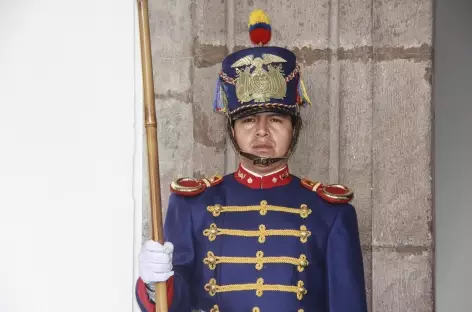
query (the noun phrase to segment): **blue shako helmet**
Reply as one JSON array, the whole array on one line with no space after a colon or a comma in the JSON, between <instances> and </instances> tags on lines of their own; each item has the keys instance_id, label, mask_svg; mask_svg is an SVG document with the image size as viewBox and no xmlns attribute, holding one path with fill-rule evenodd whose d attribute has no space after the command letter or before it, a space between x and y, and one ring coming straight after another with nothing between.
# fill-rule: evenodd
<instances>
[{"instance_id":1,"label":"blue shako helmet","mask_svg":"<svg viewBox=\"0 0 472 312\"><path fill-rule=\"evenodd\" d=\"M215 112L222 113L227 117L227 126L232 143L238 153L242 156L252 160L254 164L263 165L268 165L279 161L288 159L293 152L297 143L302 121L300 117L300 107L311 103L300 75L300 67L293 52L285 48L274 46L268 46L271 36L271 28L269 19L264 11L257 9L251 13L248 24L250 39L256 46L240 50L228 55L222 62L222 67L217 79L213 107ZM293 136L290 148L285 156L277 158L262 157L244 152L239 148L231 131L236 119L264 112L275 112L292 116Z\"/></svg>"}]
</instances>

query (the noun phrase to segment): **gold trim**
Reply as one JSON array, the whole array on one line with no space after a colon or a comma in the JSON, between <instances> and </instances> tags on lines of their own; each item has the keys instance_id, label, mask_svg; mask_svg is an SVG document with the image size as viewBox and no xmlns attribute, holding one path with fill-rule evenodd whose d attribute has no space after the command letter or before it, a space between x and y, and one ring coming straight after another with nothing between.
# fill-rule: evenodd
<instances>
[{"instance_id":1,"label":"gold trim","mask_svg":"<svg viewBox=\"0 0 472 312\"><path fill-rule=\"evenodd\" d=\"M202 179L202 180L205 184L207 187L211 187L211 184L209 180L205 178Z\"/></svg>"},{"instance_id":2,"label":"gold trim","mask_svg":"<svg viewBox=\"0 0 472 312\"><path fill-rule=\"evenodd\" d=\"M246 174L240 171L239 170L237 174L240 179L245 179L246 175Z\"/></svg>"},{"instance_id":3,"label":"gold trim","mask_svg":"<svg viewBox=\"0 0 472 312\"><path fill-rule=\"evenodd\" d=\"M202 183L201 185L199 181L199 180L192 178L180 178L176 180L171 182L171 188L175 190L181 192L189 192L189 193L197 191L202 189L203 187ZM197 184L197 186L184 186L179 183L182 182L189 182L189 181L198 183Z\"/></svg>"},{"instance_id":4,"label":"gold trim","mask_svg":"<svg viewBox=\"0 0 472 312\"><path fill-rule=\"evenodd\" d=\"M285 82L287 83L294 79L296 75L300 73L301 71L300 66L301 65L297 63L294 69L290 74L285 77ZM223 80L224 82L232 85L236 85L236 79L227 75L224 71L220 71L219 74L219 75Z\"/></svg>"},{"instance_id":5,"label":"gold trim","mask_svg":"<svg viewBox=\"0 0 472 312\"><path fill-rule=\"evenodd\" d=\"M353 192L348 188L342 185L336 184L331 184L333 185L329 185L323 186L323 188L322 189L325 195L330 198L336 200L344 200L351 199L353 194ZM347 192L344 194L338 194L332 193L327 190L328 187L338 187L342 189Z\"/></svg>"},{"instance_id":6,"label":"gold trim","mask_svg":"<svg viewBox=\"0 0 472 312\"><path fill-rule=\"evenodd\" d=\"M291 105L279 103L264 103L260 104L250 104L242 105L237 108L228 114L233 115L238 112L247 108L255 109L256 108L274 108L293 109L297 109L298 105Z\"/></svg>"},{"instance_id":7,"label":"gold trim","mask_svg":"<svg viewBox=\"0 0 472 312\"><path fill-rule=\"evenodd\" d=\"M254 307L252 311L253 312L261 312L261 311L258 307ZM300 309L298 310L296 311L298 312L304 312L304 309ZM216 311L214 312L218 312L220 311Z\"/></svg>"},{"instance_id":8,"label":"gold trim","mask_svg":"<svg viewBox=\"0 0 472 312\"><path fill-rule=\"evenodd\" d=\"M211 212L215 218L224 212L240 212L259 211L262 216L266 215L268 211L286 212L287 213L299 214L301 218L307 218L311 214L312 210L308 208L307 204L303 204L298 208L293 208L281 206L269 205L266 200L260 201L260 205L246 206L223 206L218 204L211 206L207 206L207 211Z\"/></svg>"},{"instance_id":9,"label":"gold trim","mask_svg":"<svg viewBox=\"0 0 472 312\"><path fill-rule=\"evenodd\" d=\"M305 267L307 267L309 263L307 260L306 256L302 254L299 258L289 257L284 256L278 257L264 257L264 253L261 251L256 252L256 257L235 257L215 256L214 252L209 251L203 261L211 270L215 269L217 265L222 264L255 264L256 270L262 270L265 263L266 264L291 264L297 266L298 272L303 272Z\"/></svg>"},{"instance_id":10,"label":"gold trim","mask_svg":"<svg viewBox=\"0 0 472 312\"><path fill-rule=\"evenodd\" d=\"M316 182L315 184L314 182L313 189L311 189L315 192L316 192L318 188L321 184L320 182Z\"/></svg>"},{"instance_id":11,"label":"gold trim","mask_svg":"<svg viewBox=\"0 0 472 312\"><path fill-rule=\"evenodd\" d=\"M220 309L216 303L210 311L211 312L220 312ZM252 312L261 312L261 309L257 308L259 307L254 307L253 309L252 307ZM296 312L304 312L306 311L302 309L298 309L298 311Z\"/></svg>"},{"instance_id":12,"label":"gold trim","mask_svg":"<svg viewBox=\"0 0 472 312\"><path fill-rule=\"evenodd\" d=\"M212 309L211 308L210 312L220 312L218 305L214 305ZM252 312L261 312L260 308L256 307L255 306L252 310ZM298 312L304 312L304 309L300 309L298 310L296 311Z\"/></svg>"},{"instance_id":13,"label":"gold trim","mask_svg":"<svg viewBox=\"0 0 472 312\"><path fill-rule=\"evenodd\" d=\"M260 225L258 231L252 230L245 230L223 229L217 227L215 223L212 223L209 228L203 231L203 235L208 237L209 241L214 241L218 235L224 235L234 236L249 237L258 237L258 242L263 244L266 240L266 236L290 236L299 237L302 243L306 243L308 238L311 234L304 225L300 226L300 230L286 229L267 230L265 225Z\"/></svg>"},{"instance_id":14,"label":"gold trim","mask_svg":"<svg viewBox=\"0 0 472 312\"><path fill-rule=\"evenodd\" d=\"M211 296L215 296L217 293L239 291L255 290L258 297L263 296L264 291L273 291L295 293L297 297L297 299L302 300L304 295L306 295L307 291L304 287L303 281L298 281L297 286L286 285L272 284L264 284L263 278L258 278L256 283L241 284L217 285L216 281L213 277L204 287L204 288Z\"/></svg>"}]
</instances>

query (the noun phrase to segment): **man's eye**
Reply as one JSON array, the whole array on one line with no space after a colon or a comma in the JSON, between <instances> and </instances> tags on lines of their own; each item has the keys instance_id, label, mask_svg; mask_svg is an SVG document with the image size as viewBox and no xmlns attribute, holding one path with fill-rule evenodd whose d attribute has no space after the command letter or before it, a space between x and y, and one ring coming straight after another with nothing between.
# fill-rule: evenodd
<instances>
[{"instance_id":1,"label":"man's eye","mask_svg":"<svg viewBox=\"0 0 472 312\"><path fill-rule=\"evenodd\" d=\"M247 123L255 121L254 120L254 118L247 118L243 120L243 123Z\"/></svg>"},{"instance_id":2,"label":"man's eye","mask_svg":"<svg viewBox=\"0 0 472 312\"><path fill-rule=\"evenodd\" d=\"M272 122L278 122L279 123L283 121L279 118L272 118Z\"/></svg>"}]
</instances>

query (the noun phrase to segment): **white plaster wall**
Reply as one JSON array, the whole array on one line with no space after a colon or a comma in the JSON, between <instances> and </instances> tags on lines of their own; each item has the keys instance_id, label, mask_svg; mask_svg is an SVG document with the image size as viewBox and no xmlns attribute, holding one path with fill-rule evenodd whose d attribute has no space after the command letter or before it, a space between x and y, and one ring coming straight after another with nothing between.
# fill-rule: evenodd
<instances>
[{"instance_id":1,"label":"white plaster wall","mask_svg":"<svg viewBox=\"0 0 472 312\"><path fill-rule=\"evenodd\" d=\"M135 129L135 47L134 2L126 0L102 1L89 0L73 1L42 0L0 1L0 312L42 311L47 312L66 311L70 312L99 311L128 312L132 310L134 281L133 268L134 205L133 194L140 185L133 186L133 181L141 181L140 169L133 176L133 167L140 168L141 158L134 159L135 135L141 135Z\"/></svg>"}]
</instances>

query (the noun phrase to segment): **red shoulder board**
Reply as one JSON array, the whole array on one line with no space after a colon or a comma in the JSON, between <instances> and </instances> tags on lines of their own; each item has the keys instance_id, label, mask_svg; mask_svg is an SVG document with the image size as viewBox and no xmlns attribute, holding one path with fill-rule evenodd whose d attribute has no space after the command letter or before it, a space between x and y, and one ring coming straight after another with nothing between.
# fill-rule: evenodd
<instances>
[{"instance_id":1,"label":"red shoulder board","mask_svg":"<svg viewBox=\"0 0 472 312\"><path fill-rule=\"evenodd\" d=\"M222 182L223 180L222 176L216 175L211 178L207 179L207 178L200 179L190 178L180 178L176 180L172 181L170 187L171 191L177 194L184 196L195 196L200 194L206 190L206 188L216 185Z\"/></svg>"},{"instance_id":2,"label":"red shoulder board","mask_svg":"<svg viewBox=\"0 0 472 312\"><path fill-rule=\"evenodd\" d=\"M310 180L303 178L300 183L306 188L317 193L323 199L330 203L349 203L353 199L354 195L352 191L348 188L342 185L336 184L324 185L319 182Z\"/></svg>"}]
</instances>

